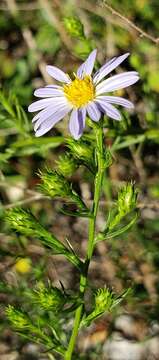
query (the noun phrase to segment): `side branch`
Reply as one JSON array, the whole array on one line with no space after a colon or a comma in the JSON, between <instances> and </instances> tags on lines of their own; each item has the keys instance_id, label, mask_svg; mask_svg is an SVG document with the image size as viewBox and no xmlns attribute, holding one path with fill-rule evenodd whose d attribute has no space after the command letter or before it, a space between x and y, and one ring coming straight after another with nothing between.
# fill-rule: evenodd
<instances>
[{"instance_id":1,"label":"side branch","mask_svg":"<svg viewBox=\"0 0 159 360\"><path fill-rule=\"evenodd\" d=\"M150 40L156 44L157 46L159 43L159 37L157 38L156 38L145 31L139 27L134 23L126 17L120 13L120 12L116 10L111 6L104 0L99 4L103 6L113 14L111 15L114 15L118 17L124 22L128 24L128 25L139 33L141 37L144 37Z\"/></svg>"}]
</instances>

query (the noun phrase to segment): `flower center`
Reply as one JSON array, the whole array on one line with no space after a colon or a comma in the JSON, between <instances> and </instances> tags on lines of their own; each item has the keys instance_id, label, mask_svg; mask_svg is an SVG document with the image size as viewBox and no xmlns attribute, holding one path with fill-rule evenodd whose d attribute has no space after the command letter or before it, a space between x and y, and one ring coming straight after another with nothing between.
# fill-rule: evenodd
<instances>
[{"instance_id":1,"label":"flower center","mask_svg":"<svg viewBox=\"0 0 159 360\"><path fill-rule=\"evenodd\" d=\"M95 89L92 80L90 76L86 76L82 79L77 78L70 83L72 84L66 85L64 87L64 91L65 95L70 102L76 107L78 108L85 105L86 104L94 99L95 95Z\"/></svg>"}]
</instances>

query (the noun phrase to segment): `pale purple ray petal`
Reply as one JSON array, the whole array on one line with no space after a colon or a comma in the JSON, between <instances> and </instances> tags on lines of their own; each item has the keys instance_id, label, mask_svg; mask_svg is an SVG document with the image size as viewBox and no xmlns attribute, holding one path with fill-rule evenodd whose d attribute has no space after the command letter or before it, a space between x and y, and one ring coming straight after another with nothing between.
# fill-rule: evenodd
<instances>
[{"instance_id":1,"label":"pale purple ray petal","mask_svg":"<svg viewBox=\"0 0 159 360\"><path fill-rule=\"evenodd\" d=\"M61 89L62 87L61 86L56 84L57 85L53 84L52 85L50 84L45 86L46 88L50 88L59 89L57 88Z\"/></svg>"},{"instance_id":2,"label":"pale purple ray petal","mask_svg":"<svg viewBox=\"0 0 159 360\"><path fill-rule=\"evenodd\" d=\"M104 77L107 75L123 62L130 54L131 53L127 53L123 55L116 58L114 58L106 63L99 71L99 73L94 75L93 82L96 84L98 84L103 78Z\"/></svg>"},{"instance_id":3,"label":"pale purple ray petal","mask_svg":"<svg viewBox=\"0 0 159 360\"><path fill-rule=\"evenodd\" d=\"M33 117L32 122L33 123L40 118L40 116L45 110L45 109L39 112Z\"/></svg>"},{"instance_id":4,"label":"pale purple ray petal","mask_svg":"<svg viewBox=\"0 0 159 360\"><path fill-rule=\"evenodd\" d=\"M112 58L105 64L99 69L96 71L93 77L93 80L94 84L97 82L99 74L113 62L116 58L117 57L114 57Z\"/></svg>"},{"instance_id":5,"label":"pale purple ray petal","mask_svg":"<svg viewBox=\"0 0 159 360\"><path fill-rule=\"evenodd\" d=\"M112 118L116 120L121 120L121 115L120 113L115 107L108 103L104 101L100 100L96 100L100 107L103 112L107 113L105 114Z\"/></svg>"},{"instance_id":6,"label":"pale purple ray petal","mask_svg":"<svg viewBox=\"0 0 159 360\"><path fill-rule=\"evenodd\" d=\"M28 111L33 112L44 109L45 108L48 106L55 104L57 104L61 102L62 101L66 101L66 97L65 96L61 97L63 96L59 97L55 97L46 99L39 100L33 103L29 106Z\"/></svg>"},{"instance_id":7,"label":"pale purple ray petal","mask_svg":"<svg viewBox=\"0 0 159 360\"><path fill-rule=\"evenodd\" d=\"M97 106L94 102L90 102L87 106L86 109L90 118L94 121L98 122L101 116L101 112L99 110Z\"/></svg>"},{"instance_id":8,"label":"pale purple ray petal","mask_svg":"<svg viewBox=\"0 0 159 360\"><path fill-rule=\"evenodd\" d=\"M94 65L96 57L97 51L96 49L92 51L88 57L85 63L84 70L84 71L86 74L87 75L91 75Z\"/></svg>"},{"instance_id":9,"label":"pale purple ray petal","mask_svg":"<svg viewBox=\"0 0 159 360\"><path fill-rule=\"evenodd\" d=\"M79 67L77 71L77 75L79 78L83 78L84 75L91 75L93 69L96 56L97 51L96 49L92 51L84 63Z\"/></svg>"},{"instance_id":10,"label":"pale purple ray petal","mask_svg":"<svg viewBox=\"0 0 159 360\"><path fill-rule=\"evenodd\" d=\"M57 104L52 105L46 108L44 112L42 113L37 121L34 126L34 130L36 131L39 126L46 120L49 118L51 117L49 116L54 116L55 113L60 111L66 108L67 106L68 110L68 111L72 109L72 106L68 105L68 104L65 100L65 102Z\"/></svg>"},{"instance_id":11,"label":"pale purple ray petal","mask_svg":"<svg viewBox=\"0 0 159 360\"><path fill-rule=\"evenodd\" d=\"M75 139L78 135L79 131L78 114L78 109L73 109L70 116L69 124L69 128L70 132Z\"/></svg>"},{"instance_id":12,"label":"pale purple ray petal","mask_svg":"<svg viewBox=\"0 0 159 360\"><path fill-rule=\"evenodd\" d=\"M80 108L82 109L73 109L71 113L69 124L69 129L71 133L75 140L78 140L81 136L83 132L83 130L85 126L86 110L85 108Z\"/></svg>"},{"instance_id":13,"label":"pale purple ray petal","mask_svg":"<svg viewBox=\"0 0 159 360\"><path fill-rule=\"evenodd\" d=\"M34 95L38 97L51 97L64 95L62 87L57 88L53 88L45 87L44 88L40 88L34 91Z\"/></svg>"},{"instance_id":14,"label":"pale purple ray petal","mask_svg":"<svg viewBox=\"0 0 159 360\"><path fill-rule=\"evenodd\" d=\"M123 88L127 87L133 84L139 80L139 76L137 72L133 71L132 72L130 71L131 72L127 72L117 75L115 75L103 81L99 84L96 87L96 94L97 96L103 93L117 90Z\"/></svg>"},{"instance_id":15,"label":"pale purple ray petal","mask_svg":"<svg viewBox=\"0 0 159 360\"><path fill-rule=\"evenodd\" d=\"M82 78L83 76L83 71L85 63L82 63L78 69L77 72L77 76L78 78Z\"/></svg>"},{"instance_id":16,"label":"pale purple ray petal","mask_svg":"<svg viewBox=\"0 0 159 360\"><path fill-rule=\"evenodd\" d=\"M30 112L34 112L40 110L41 110L50 105L51 105L52 101L52 99L48 98L50 99L45 99L39 100L35 102L34 102L28 107L28 111Z\"/></svg>"},{"instance_id":17,"label":"pale purple ray petal","mask_svg":"<svg viewBox=\"0 0 159 360\"><path fill-rule=\"evenodd\" d=\"M48 132L51 128L65 116L67 115L69 111L69 107L66 107L66 108L55 113L54 116L49 117L46 121L42 123L38 129L35 134L36 137L39 137L43 135Z\"/></svg>"},{"instance_id":18,"label":"pale purple ray petal","mask_svg":"<svg viewBox=\"0 0 159 360\"><path fill-rule=\"evenodd\" d=\"M54 66L46 66L46 69L49 75L53 77L55 79L61 82L68 83L72 82L71 81L71 80L68 75L63 72L63 71L58 68Z\"/></svg>"},{"instance_id":19,"label":"pale purple ray petal","mask_svg":"<svg viewBox=\"0 0 159 360\"><path fill-rule=\"evenodd\" d=\"M33 123L40 118L43 118L43 114L44 116L45 114L48 109L49 108L53 106L55 109L55 107L57 108L62 104L68 104L68 103L65 97L61 97L59 98L58 96L58 99L56 98L55 102L54 99L52 98L53 101L50 102L52 103L47 106L44 106L46 107L33 117L32 122Z\"/></svg>"},{"instance_id":20,"label":"pale purple ray petal","mask_svg":"<svg viewBox=\"0 0 159 360\"><path fill-rule=\"evenodd\" d=\"M134 104L130 101L128 101L128 100L121 97L111 96L99 96L95 99L100 100L102 100L107 102L109 103L113 103L119 105L120 105L127 108L132 109L134 108Z\"/></svg>"}]
</instances>

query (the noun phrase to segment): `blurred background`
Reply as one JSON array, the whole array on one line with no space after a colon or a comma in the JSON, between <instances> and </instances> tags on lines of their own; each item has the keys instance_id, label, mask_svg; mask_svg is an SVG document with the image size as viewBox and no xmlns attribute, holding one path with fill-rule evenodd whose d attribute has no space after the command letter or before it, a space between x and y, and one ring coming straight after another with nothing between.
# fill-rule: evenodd
<instances>
[{"instance_id":1,"label":"blurred background","mask_svg":"<svg viewBox=\"0 0 159 360\"><path fill-rule=\"evenodd\" d=\"M0 199L0 217L1 221L0 242L0 360L45 360L50 358L39 346L18 336L11 328L5 316L4 307L9 303L21 305L27 301L23 296L24 290L42 279L49 279L56 287L61 280L65 287L78 288L78 276L70 265L60 257L51 256L38 241L17 235L11 231L4 221L5 210L19 205L30 208L46 227L53 231L61 241L67 236L80 255L84 257L87 240L87 220L83 218L74 218L62 215L59 211L59 201L50 201L37 192L38 177L37 172L46 164L55 167L57 157L65 151L64 137L68 135L67 120L63 121L42 138L34 138L30 115L27 111L27 106L34 100L33 91L37 88L53 82L45 70L46 64L58 66L68 73L74 72L93 48L98 48L98 65L113 57L129 51L131 55L127 61L122 64L122 70L135 70L140 73L141 81L130 88L118 91L118 95L128 97L135 105L135 110L131 115L123 111L123 120L120 124L109 119L105 140L105 146L111 146L116 142L113 164L104 180L103 192L97 226L101 230L109 207L116 198L117 192L123 182L134 180L139 190L138 206L140 214L137 224L125 234L105 243L99 243L93 258L89 276L93 288L106 285L119 295L127 287L132 287L133 292L113 314L103 317L87 330L80 333L78 345L81 359L126 360L147 360L159 359L159 179L158 175L159 165L159 22L159 0L114 0L106 2L90 0L36 0L32 1L18 0L0 0ZM91 203L92 195L92 179L82 166L72 177L72 181L87 203ZM14 293L10 290L10 286L14 286Z\"/></svg>"}]
</instances>

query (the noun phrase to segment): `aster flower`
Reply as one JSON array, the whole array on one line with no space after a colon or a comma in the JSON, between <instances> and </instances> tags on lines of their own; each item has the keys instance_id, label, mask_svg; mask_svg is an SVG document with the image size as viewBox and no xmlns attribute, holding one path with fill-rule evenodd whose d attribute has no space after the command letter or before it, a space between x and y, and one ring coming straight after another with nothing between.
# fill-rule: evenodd
<instances>
[{"instance_id":1,"label":"aster flower","mask_svg":"<svg viewBox=\"0 0 159 360\"><path fill-rule=\"evenodd\" d=\"M87 113L91 120L98 122L100 119L102 113L115 120L121 120L121 114L112 104L120 105L126 108L132 109L134 107L131 102L121 97L106 95L107 93L127 87L133 84L139 80L139 74L135 71L131 71L112 76L104 80L103 79L129 56L129 52L119 57L114 57L105 64L92 76L97 50L93 50L83 64L78 69L72 81L68 75L58 68L54 66L47 66L46 69L49 75L62 84L60 85L51 85L35 90L34 95L43 99L35 102L30 105L28 109L29 112L34 112L39 111L33 118L32 122L34 123L35 136L39 137L46 133L57 123L70 112L69 129L72 135L76 140L80 138L84 130Z\"/></svg>"}]
</instances>

